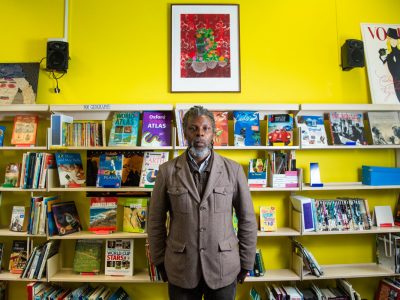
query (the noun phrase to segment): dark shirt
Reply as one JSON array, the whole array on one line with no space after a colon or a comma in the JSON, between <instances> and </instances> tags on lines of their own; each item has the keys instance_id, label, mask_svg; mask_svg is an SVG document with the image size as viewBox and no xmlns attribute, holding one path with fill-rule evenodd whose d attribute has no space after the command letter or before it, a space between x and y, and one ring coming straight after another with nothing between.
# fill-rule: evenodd
<instances>
[{"instance_id":1,"label":"dark shirt","mask_svg":"<svg viewBox=\"0 0 400 300\"><path fill-rule=\"evenodd\" d=\"M211 151L210 156L202 163L206 164L204 168L201 168L194 160L188 151L187 152L187 160L190 171L193 177L194 182L197 188L200 198L202 198L204 193L205 188L207 184L209 176L213 162L213 151Z\"/></svg>"}]
</instances>

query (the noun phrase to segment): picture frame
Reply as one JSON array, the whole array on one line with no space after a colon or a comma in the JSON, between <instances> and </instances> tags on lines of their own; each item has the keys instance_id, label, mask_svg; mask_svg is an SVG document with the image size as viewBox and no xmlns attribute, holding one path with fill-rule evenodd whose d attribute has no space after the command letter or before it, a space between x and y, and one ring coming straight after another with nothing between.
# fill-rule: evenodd
<instances>
[{"instance_id":1,"label":"picture frame","mask_svg":"<svg viewBox=\"0 0 400 300\"><path fill-rule=\"evenodd\" d=\"M235 4L224 5L220 4L197 4L193 5L179 4L171 4L171 92L241 92L240 73L239 11L239 5Z\"/></svg>"}]
</instances>

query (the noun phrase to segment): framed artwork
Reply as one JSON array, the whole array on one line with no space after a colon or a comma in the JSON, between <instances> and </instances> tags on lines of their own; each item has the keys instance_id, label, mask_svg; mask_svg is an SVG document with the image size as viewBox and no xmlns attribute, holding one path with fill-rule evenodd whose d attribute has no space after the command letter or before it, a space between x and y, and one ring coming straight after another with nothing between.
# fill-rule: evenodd
<instances>
[{"instance_id":1,"label":"framed artwork","mask_svg":"<svg viewBox=\"0 0 400 300\"><path fill-rule=\"evenodd\" d=\"M240 92L240 66L239 43L239 5L185 5L173 4L171 10L171 92Z\"/></svg>"}]
</instances>

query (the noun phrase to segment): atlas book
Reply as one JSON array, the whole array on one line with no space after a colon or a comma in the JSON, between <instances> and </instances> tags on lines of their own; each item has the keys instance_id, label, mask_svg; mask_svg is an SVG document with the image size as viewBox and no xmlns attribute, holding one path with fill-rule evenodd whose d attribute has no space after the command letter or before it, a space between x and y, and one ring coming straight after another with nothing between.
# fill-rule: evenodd
<instances>
[{"instance_id":1,"label":"atlas book","mask_svg":"<svg viewBox=\"0 0 400 300\"><path fill-rule=\"evenodd\" d=\"M117 227L117 209L118 197L90 197L90 218L89 231L93 232L97 234L107 234L116 231Z\"/></svg>"},{"instance_id":2,"label":"atlas book","mask_svg":"<svg viewBox=\"0 0 400 300\"><path fill-rule=\"evenodd\" d=\"M133 276L133 263L134 243L133 239L107 239L105 249L105 275L129 276Z\"/></svg>"},{"instance_id":3,"label":"atlas book","mask_svg":"<svg viewBox=\"0 0 400 300\"><path fill-rule=\"evenodd\" d=\"M4 140L5 136L6 128L5 126L0 125L0 146L1 148L4 144Z\"/></svg>"},{"instance_id":4,"label":"atlas book","mask_svg":"<svg viewBox=\"0 0 400 300\"><path fill-rule=\"evenodd\" d=\"M4 187L19 187L20 185L20 181L21 173L20 175L21 169L21 164L19 163L8 163L6 167L5 174L5 180L3 186Z\"/></svg>"},{"instance_id":5,"label":"atlas book","mask_svg":"<svg viewBox=\"0 0 400 300\"><path fill-rule=\"evenodd\" d=\"M108 146L137 146L139 126L140 112L120 112L118 113L114 113L112 123L112 127L110 133L110 137Z\"/></svg>"},{"instance_id":6,"label":"atlas book","mask_svg":"<svg viewBox=\"0 0 400 300\"><path fill-rule=\"evenodd\" d=\"M329 117L331 136L333 145L367 145L364 127L364 119L362 113L354 112L330 112Z\"/></svg>"},{"instance_id":7,"label":"atlas book","mask_svg":"<svg viewBox=\"0 0 400 300\"><path fill-rule=\"evenodd\" d=\"M141 173L141 177L139 185L141 187L150 188L154 186L155 181L159 168L160 165L167 161L168 161L169 152L145 152L144 155L142 168Z\"/></svg>"},{"instance_id":8,"label":"atlas book","mask_svg":"<svg viewBox=\"0 0 400 300\"><path fill-rule=\"evenodd\" d=\"M76 232L81 231L82 228L80 219L74 201L70 201L66 202L57 203L52 205L52 210L55 223L57 228L58 234L61 236L70 234Z\"/></svg>"},{"instance_id":9,"label":"atlas book","mask_svg":"<svg viewBox=\"0 0 400 300\"><path fill-rule=\"evenodd\" d=\"M38 116L30 115L18 115L14 117L14 123L11 141L11 145L22 146L34 146L36 143L36 139L38 124Z\"/></svg>"},{"instance_id":10,"label":"atlas book","mask_svg":"<svg viewBox=\"0 0 400 300\"><path fill-rule=\"evenodd\" d=\"M108 154L101 154L99 160L99 168L98 170L96 186L99 187L116 188L121 187L122 173L123 154L117 153L114 154L110 153Z\"/></svg>"},{"instance_id":11,"label":"atlas book","mask_svg":"<svg viewBox=\"0 0 400 300\"><path fill-rule=\"evenodd\" d=\"M267 138L269 146L289 146L293 145L293 114L274 114L268 115L267 130Z\"/></svg>"},{"instance_id":12,"label":"atlas book","mask_svg":"<svg viewBox=\"0 0 400 300\"><path fill-rule=\"evenodd\" d=\"M80 187L84 186L86 181L85 174L82 163L81 156L79 153L64 153L57 152L55 155L58 172L61 187L72 188Z\"/></svg>"},{"instance_id":13,"label":"atlas book","mask_svg":"<svg viewBox=\"0 0 400 300\"><path fill-rule=\"evenodd\" d=\"M260 188L266 187L267 185L267 166L268 160L266 159L259 158L255 159L251 159L249 163L248 176L248 183L249 187Z\"/></svg>"},{"instance_id":14,"label":"atlas book","mask_svg":"<svg viewBox=\"0 0 400 300\"><path fill-rule=\"evenodd\" d=\"M400 104L400 70L398 67L399 52L400 50L397 42L400 37L400 24L361 24L361 29L364 46L365 58L372 101L373 104Z\"/></svg>"},{"instance_id":15,"label":"atlas book","mask_svg":"<svg viewBox=\"0 0 400 300\"><path fill-rule=\"evenodd\" d=\"M29 219L29 207L21 206L13 206L11 220L9 229L11 230L9 231L22 232L27 231L27 227Z\"/></svg>"},{"instance_id":16,"label":"atlas book","mask_svg":"<svg viewBox=\"0 0 400 300\"><path fill-rule=\"evenodd\" d=\"M260 231L265 232L270 232L277 231L276 214L276 207L274 206L261 206L260 209Z\"/></svg>"},{"instance_id":17,"label":"atlas book","mask_svg":"<svg viewBox=\"0 0 400 300\"><path fill-rule=\"evenodd\" d=\"M124 204L123 203L124 208L123 229L124 232L131 232L142 233L146 232L147 214L148 198L126 198Z\"/></svg>"},{"instance_id":18,"label":"atlas book","mask_svg":"<svg viewBox=\"0 0 400 300\"><path fill-rule=\"evenodd\" d=\"M87 240L77 239L75 249L75 254L73 262L73 271L82 274L97 274L100 272L101 268L103 241L101 240Z\"/></svg>"},{"instance_id":19,"label":"atlas book","mask_svg":"<svg viewBox=\"0 0 400 300\"><path fill-rule=\"evenodd\" d=\"M301 141L301 145L304 146L316 146L314 147L323 146L328 146L327 137L324 124L324 117L321 113L321 115L301 115L297 116L296 120L296 124L299 129L300 127Z\"/></svg>"},{"instance_id":20,"label":"atlas book","mask_svg":"<svg viewBox=\"0 0 400 300\"><path fill-rule=\"evenodd\" d=\"M26 265L27 259L27 240L14 240L12 245L9 263L9 269L10 273L19 274L21 274Z\"/></svg>"},{"instance_id":21,"label":"atlas book","mask_svg":"<svg viewBox=\"0 0 400 300\"><path fill-rule=\"evenodd\" d=\"M144 111L143 114L142 133L141 146L150 146L154 147L167 146L171 146L171 127L172 111Z\"/></svg>"},{"instance_id":22,"label":"atlas book","mask_svg":"<svg viewBox=\"0 0 400 300\"><path fill-rule=\"evenodd\" d=\"M398 112L368 112L368 118L372 137L373 145L388 145L392 144L399 145L400 143L400 120Z\"/></svg>"},{"instance_id":23,"label":"atlas book","mask_svg":"<svg viewBox=\"0 0 400 300\"><path fill-rule=\"evenodd\" d=\"M214 146L228 146L229 144L229 139L228 118L228 112L226 111L214 111L213 113L215 121L215 127L216 125L215 131L214 142Z\"/></svg>"},{"instance_id":24,"label":"atlas book","mask_svg":"<svg viewBox=\"0 0 400 300\"><path fill-rule=\"evenodd\" d=\"M233 111L234 123L234 146L257 146L261 145L261 143L259 113L255 111Z\"/></svg>"}]
</instances>

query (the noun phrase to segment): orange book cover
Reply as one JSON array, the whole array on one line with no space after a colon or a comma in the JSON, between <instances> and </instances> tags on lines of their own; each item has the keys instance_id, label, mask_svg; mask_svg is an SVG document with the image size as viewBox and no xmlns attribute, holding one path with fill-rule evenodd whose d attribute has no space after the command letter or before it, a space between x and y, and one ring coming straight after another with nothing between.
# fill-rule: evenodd
<instances>
[{"instance_id":1,"label":"orange book cover","mask_svg":"<svg viewBox=\"0 0 400 300\"><path fill-rule=\"evenodd\" d=\"M38 116L28 115L18 115L14 117L14 125L12 135L11 144L19 146L30 145L36 145L36 138L38 123Z\"/></svg>"},{"instance_id":2,"label":"orange book cover","mask_svg":"<svg viewBox=\"0 0 400 300\"><path fill-rule=\"evenodd\" d=\"M228 137L228 112L224 112L216 111L217 112L213 112L215 121L216 129L214 140L214 146L228 146L229 144Z\"/></svg>"}]
</instances>

